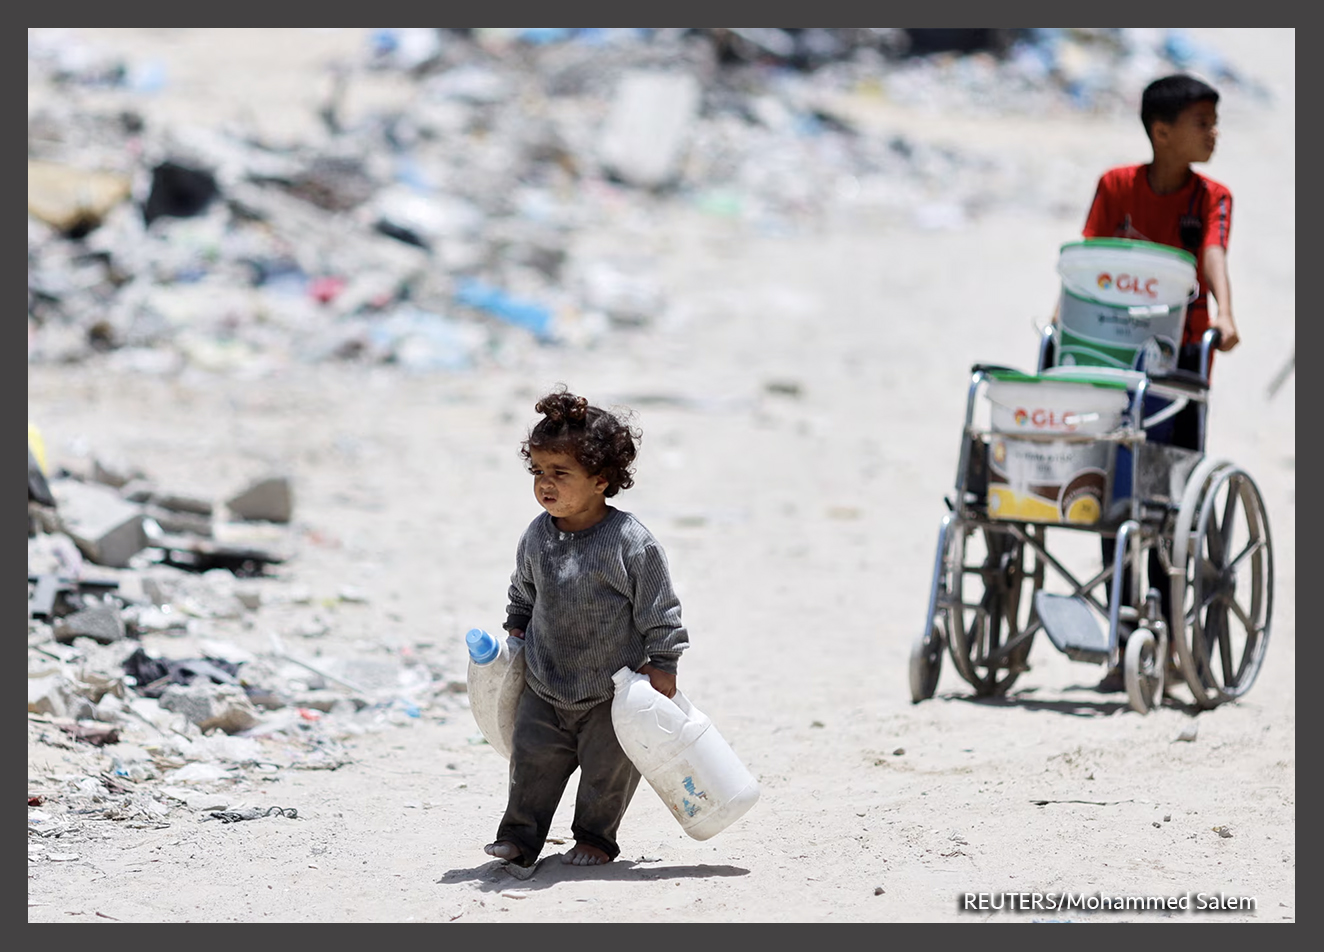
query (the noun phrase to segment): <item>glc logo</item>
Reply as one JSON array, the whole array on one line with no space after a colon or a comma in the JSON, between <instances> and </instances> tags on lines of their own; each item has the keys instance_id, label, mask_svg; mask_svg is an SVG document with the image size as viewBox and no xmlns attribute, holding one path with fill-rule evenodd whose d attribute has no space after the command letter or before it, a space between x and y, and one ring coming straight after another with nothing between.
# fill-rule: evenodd
<instances>
[{"instance_id":1,"label":"glc logo","mask_svg":"<svg viewBox=\"0 0 1324 952\"><path fill-rule=\"evenodd\" d=\"M1121 292L1128 292L1152 298L1157 298L1157 286L1159 282L1157 278L1146 278L1122 273L1114 277L1107 272L1097 274L1096 283L1100 289L1107 290L1115 284L1117 290Z\"/></svg>"},{"instance_id":2,"label":"glc logo","mask_svg":"<svg viewBox=\"0 0 1324 952\"><path fill-rule=\"evenodd\" d=\"M1055 430L1074 431L1077 426L1070 411L1064 412L1046 408L1037 408L1030 410L1023 408L1017 408L1012 415L1017 426L1030 426L1037 429L1047 428Z\"/></svg>"}]
</instances>

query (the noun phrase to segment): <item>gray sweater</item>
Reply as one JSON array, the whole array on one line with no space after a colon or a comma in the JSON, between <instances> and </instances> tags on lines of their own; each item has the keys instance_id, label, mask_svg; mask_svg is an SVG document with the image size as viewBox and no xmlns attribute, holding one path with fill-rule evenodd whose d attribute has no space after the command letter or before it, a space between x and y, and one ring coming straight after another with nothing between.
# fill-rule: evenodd
<instances>
[{"instance_id":1,"label":"gray sweater","mask_svg":"<svg viewBox=\"0 0 1324 952\"><path fill-rule=\"evenodd\" d=\"M560 708L585 710L614 696L612 674L624 665L636 669L647 662L664 671L675 673L679 656L689 643L663 549L650 532L630 513L609 506L606 518L586 530L571 533L557 530L553 517L545 512L534 519L519 539L504 628L525 630L526 683L541 697Z\"/></svg>"}]
</instances>

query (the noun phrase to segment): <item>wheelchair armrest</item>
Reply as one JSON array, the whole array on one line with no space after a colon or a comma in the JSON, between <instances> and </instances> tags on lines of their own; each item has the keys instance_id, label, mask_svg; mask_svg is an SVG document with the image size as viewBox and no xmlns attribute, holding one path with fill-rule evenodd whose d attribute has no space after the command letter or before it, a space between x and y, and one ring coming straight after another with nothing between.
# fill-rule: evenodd
<instances>
[{"instance_id":1,"label":"wheelchair armrest","mask_svg":"<svg viewBox=\"0 0 1324 952\"><path fill-rule=\"evenodd\" d=\"M1208 391L1209 382L1200 374L1196 372L1182 369L1175 369L1167 372L1149 374L1149 379L1155 384L1186 389L1198 392Z\"/></svg>"},{"instance_id":2,"label":"wheelchair armrest","mask_svg":"<svg viewBox=\"0 0 1324 952\"><path fill-rule=\"evenodd\" d=\"M978 363L971 366L971 373L986 372L1017 373L1023 375L1024 371L1002 365L986 364Z\"/></svg>"}]
</instances>

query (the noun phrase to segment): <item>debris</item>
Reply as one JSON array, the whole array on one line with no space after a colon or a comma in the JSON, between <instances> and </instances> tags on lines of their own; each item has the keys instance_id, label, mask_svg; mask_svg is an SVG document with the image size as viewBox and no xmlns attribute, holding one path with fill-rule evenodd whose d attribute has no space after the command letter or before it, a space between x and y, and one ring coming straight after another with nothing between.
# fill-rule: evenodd
<instances>
[{"instance_id":1,"label":"debris","mask_svg":"<svg viewBox=\"0 0 1324 952\"><path fill-rule=\"evenodd\" d=\"M1174 742L1192 742L1196 740L1198 733L1198 724L1194 719L1182 728L1180 732L1174 740Z\"/></svg>"},{"instance_id":2,"label":"debris","mask_svg":"<svg viewBox=\"0 0 1324 952\"><path fill-rule=\"evenodd\" d=\"M552 321L552 310L545 305L512 295L500 289L470 277L460 282L456 289L455 296L456 303L493 315L509 323L532 331L538 338L550 337Z\"/></svg>"},{"instance_id":3,"label":"debris","mask_svg":"<svg viewBox=\"0 0 1324 952\"><path fill-rule=\"evenodd\" d=\"M604 166L623 181L640 187L654 189L673 183L677 175L699 106L700 88L694 76L684 73L649 71L630 71L621 78L602 136L601 157Z\"/></svg>"},{"instance_id":4,"label":"debris","mask_svg":"<svg viewBox=\"0 0 1324 952\"><path fill-rule=\"evenodd\" d=\"M87 607L66 616L55 618L53 625L54 638L58 642L64 644L72 644L76 638L85 637L91 638L101 644L109 644L125 637L125 624L119 608L115 603L107 601Z\"/></svg>"},{"instance_id":5,"label":"debris","mask_svg":"<svg viewBox=\"0 0 1324 952\"><path fill-rule=\"evenodd\" d=\"M161 533L151 540L151 546L161 551L160 564L202 573L218 568L228 570L238 577L262 576L268 564L278 564L286 561L283 554L272 550L229 544L211 539Z\"/></svg>"},{"instance_id":6,"label":"debris","mask_svg":"<svg viewBox=\"0 0 1324 952\"><path fill-rule=\"evenodd\" d=\"M57 614L64 614L77 608L71 607L69 595L102 594L118 589L118 582L109 580L73 579L52 574L28 575L28 582L31 587L29 598L29 618L50 620Z\"/></svg>"},{"instance_id":7,"label":"debris","mask_svg":"<svg viewBox=\"0 0 1324 952\"><path fill-rule=\"evenodd\" d=\"M57 501L61 524L64 530L74 541L87 559L97 564L112 567L127 567L130 559L145 547L148 541L143 524L143 515L139 507L122 499L114 490L100 485L83 483L75 479L61 478L51 482L52 493Z\"/></svg>"},{"instance_id":8,"label":"debris","mask_svg":"<svg viewBox=\"0 0 1324 952\"><path fill-rule=\"evenodd\" d=\"M81 740L98 747L119 742L120 731L116 727L104 724L80 721L71 723L61 723L57 722L57 726L63 731L76 739Z\"/></svg>"},{"instance_id":9,"label":"debris","mask_svg":"<svg viewBox=\"0 0 1324 952\"><path fill-rule=\"evenodd\" d=\"M219 187L212 172L171 161L165 161L152 168L151 187L143 209L143 221L149 225L157 219L165 216L180 217L189 217L201 214L219 194Z\"/></svg>"},{"instance_id":10,"label":"debris","mask_svg":"<svg viewBox=\"0 0 1324 952\"><path fill-rule=\"evenodd\" d=\"M220 729L229 735L257 726L261 720L256 708L242 688L236 685L218 685L207 682L196 681L187 685L167 685L159 697L160 706L166 710L182 714L203 732Z\"/></svg>"},{"instance_id":11,"label":"debris","mask_svg":"<svg viewBox=\"0 0 1324 952\"><path fill-rule=\"evenodd\" d=\"M1272 399L1294 369L1295 358L1294 345L1285 364L1275 373L1268 386L1266 394L1266 399Z\"/></svg>"},{"instance_id":12,"label":"debris","mask_svg":"<svg viewBox=\"0 0 1324 952\"><path fill-rule=\"evenodd\" d=\"M1127 799L1103 801L1076 799L1032 799L1030 802L1035 805L1042 806L1054 803L1075 803L1104 806L1132 802L1151 802L1146 800L1141 800L1133 798L1127 798Z\"/></svg>"},{"instance_id":13,"label":"debris","mask_svg":"<svg viewBox=\"0 0 1324 952\"><path fill-rule=\"evenodd\" d=\"M226 501L226 508L239 519L280 523L289 523L293 513L293 493L290 479L286 476L272 476L258 480Z\"/></svg>"},{"instance_id":14,"label":"debris","mask_svg":"<svg viewBox=\"0 0 1324 952\"><path fill-rule=\"evenodd\" d=\"M81 237L99 226L114 207L130 196L130 183L127 177L116 173L84 170L51 162L28 160L28 212L71 238Z\"/></svg>"},{"instance_id":15,"label":"debris","mask_svg":"<svg viewBox=\"0 0 1324 952\"><path fill-rule=\"evenodd\" d=\"M150 657L142 647L138 647L123 663L123 672L134 680L137 693L145 697L159 698L170 685L189 685L202 678L216 684L238 685L237 675L239 666L221 659L201 658L178 660L163 660Z\"/></svg>"},{"instance_id":16,"label":"debris","mask_svg":"<svg viewBox=\"0 0 1324 952\"><path fill-rule=\"evenodd\" d=\"M1233 835L1231 828L1226 825L1221 825L1212 828L1221 838L1231 838Z\"/></svg>"},{"instance_id":17,"label":"debris","mask_svg":"<svg viewBox=\"0 0 1324 952\"><path fill-rule=\"evenodd\" d=\"M216 819L224 823L230 823L261 818L273 815L283 816L292 819L298 818L297 808L289 807L269 806L271 807L255 807L238 810L215 811L208 814L204 819Z\"/></svg>"}]
</instances>

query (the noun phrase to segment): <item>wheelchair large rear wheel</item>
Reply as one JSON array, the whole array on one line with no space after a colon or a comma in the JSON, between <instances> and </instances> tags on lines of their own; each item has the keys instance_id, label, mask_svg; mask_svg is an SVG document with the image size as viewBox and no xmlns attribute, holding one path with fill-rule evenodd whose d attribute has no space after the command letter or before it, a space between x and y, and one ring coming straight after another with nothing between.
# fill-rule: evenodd
<instances>
[{"instance_id":1,"label":"wheelchair large rear wheel","mask_svg":"<svg viewBox=\"0 0 1324 952\"><path fill-rule=\"evenodd\" d=\"M1033 593L1043 586L1044 564L1035 556L1033 569L1027 572L1025 545L1009 532L1000 529L953 522L939 566L939 593L937 619L956 669L980 696L1002 696L1028 667L1026 662L1034 636L1021 636L1035 618Z\"/></svg>"},{"instance_id":2,"label":"wheelchair large rear wheel","mask_svg":"<svg viewBox=\"0 0 1324 952\"><path fill-rule=\"evenodd\" d=\"M1199 706L1209 709L1241 696L1252 686L1261 666L1269 637L1273 590L1273 562L1268 520L1260 492L1251 477L1235 465L1220 461L1206 461L1192 474L1179 509L1173 540L1173 564L1179 571L1172 578L1171 604L1181 608L1171 612L1170 628L1185 680Z\"/></svg>"}]
</instances>

